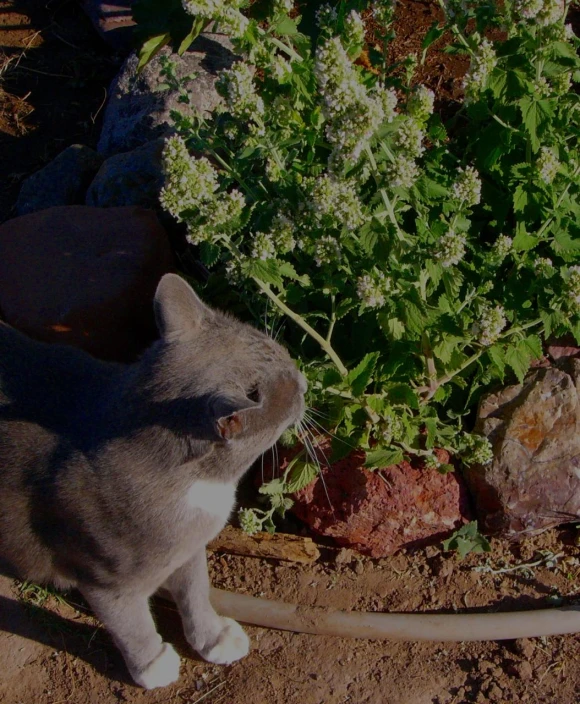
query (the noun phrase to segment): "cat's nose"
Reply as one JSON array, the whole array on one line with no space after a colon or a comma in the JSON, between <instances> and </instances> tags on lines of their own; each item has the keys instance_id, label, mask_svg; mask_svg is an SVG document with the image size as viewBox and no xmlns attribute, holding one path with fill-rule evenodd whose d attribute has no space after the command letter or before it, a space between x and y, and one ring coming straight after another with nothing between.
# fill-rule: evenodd
<instances>
[{"instance_id":1,"label":"cat's nose","mask_svg":"<svg viewBox=\"0 0 580 704\"><path fill-rule=\"evenodd\" d=\"M308 384L306 379L304 375L302 373L298 372L298 383L299 389L301 394L305 394L308 388Z\"/></svg>"}]
</instances>

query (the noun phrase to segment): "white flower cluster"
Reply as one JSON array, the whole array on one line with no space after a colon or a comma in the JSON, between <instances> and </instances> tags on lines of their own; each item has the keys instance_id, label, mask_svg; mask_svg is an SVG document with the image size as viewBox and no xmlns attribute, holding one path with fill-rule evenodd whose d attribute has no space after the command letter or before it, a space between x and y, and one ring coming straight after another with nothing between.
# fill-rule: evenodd
<instances>
[{"instance_id":1,"label":"white flower cluster","mask_svg":"<svg viewBox=\"0 0 580 704\"><path fill-rule=\"evenodd\" d=\"M387 445L394 441L399 441L404 437L405 431L404 425L401 419L396 415L389 413L384 416L380 425L380 432L383 440Z\"/></svg>"},{"instance_id":2,"label":"white flower cluster","mask_svg":"<svg viewBox=\"0 0 580 704\"><path fill-rule=\"evenodd\" d=\"M375 269L371 272L363 275L357 281L357 295L365 307L374 309L382 307L386 301L386 296L391 289L391 280L384 273Z\"/></svg>"},{"instance_id":3,"label":"white flower cluster","mask_svg":"<svg viewBox=\"0 0 580 704\"><path fill-rule=\"evenodd\" d=\"M433 92L424 85L420 85L415 88L408 101L407 110L410 115L420 122L426 122L429 117L433 113L435 97Z\"/></svg>"},{"instance_id":4,"label":"white flower cluster","mask_svg":"<svg viewBox=\"0 0 580 704\"><path fill-rule=\"evenodd\" d=\"M513 244L512 238L506 235L502 234L497 239L494 245L494 253L498 259L503 260L511 252Z\"/></svg>"},{"instance_id":5,"label":"white flower cluster","mask_svg":"<svg viewBox=\"0 0 580 704\"><path fill-rule=\"evenodd\" d=\"M272 220L271 233L277 249L282 253L290 253L296 246L296 241L294 235L295 229L295 225L289 218L284 215L278 215Z\"/></svg>"},{"instance_id":6,"label":"white flower cluster","mask_svg":"<svg viewBox=\"0 0 580 704\"><path fill-rule=\"evenodd\" d=\"M324 175L311 182L311 194L312 198L310 206L315 215L319 220L326 219L327 224L340 228L345 227L349 230L353 230L362 225L365 219L362 210L362 206L356 190L355 184L351 182L334 178L328 175Z\"/></svg>"},{"instance_id":7,"label":"white flower cluster","mask_svg":"<svg viewBox=\"0 0 580 704\"><path fill-rule=\"evenodd\" d=\"M551 77L552 90L558 95L562 95L566 94L571 91L572 83L572 76L569 71L565 71L561 73Z\"/></svg>"},{"instance_id":8,"label":"white flower cluster","mask_svg":"<svg viewBox=\"0 0 580 704\"><path fill-rule=\"evenodd\" d=\"M339 37L332 37L320 45L316 53L315 73L323 103L323 113L327 121L326 135L329 141L334 147L335 153L345 159L356 161L383 120L384 114L382 103L377 97L369 95L364 85L360 82L359 77Z\"/></svg>"},{"instance_id":9,"label":"white flower cluster","mask_svg":"<svg viewBox=\"0 0 580 704\"><path fill-rule=\"evenodd\" d=\"M243 508L238 511L238 518L240 526L244 533L250 536L262 530L262 522L253 509L247 509Z\"/></svg>"},{"instance_id":10,"label":"white flower cluster","mask_svg":"<svg viewBox=\"0 0 580 704\"><path fill-rule=\"evenodd\" d=\"M492 308L489 304L485 304L479 320L472 327L472 333L477 336L479 343L485 346L489 346L495 343L506 324L505 312L502 306L498 305Z\"/></svg>"},{"instance_id":11,"label":"white flower cluster","mask_svg":"<svg viewBox=\"0 0 580 704\"><path fill-rule=\"evenodd\" d=\"M517 14L521 19L531 21L544 27L551 26L559 22L565 14L565 3L561 0L516 0L514 8Z\"/></svg>"},{"instance_id":12,"label":"white flower cluster","mask_svg":"<svg viewBox=\"0 0 580 704\"><path fill-rule=\"evenodd\" d=\"M540 150L540 154L537 161L537 166L540 178L546 183L549 184L553 182L559 170L560 163L551 148L543 147Z\"/></svg>"},{"instance_id":13,"label":"white flower cluster","mask_svg":"<svg viewBox=\"0 0 580 704\"><path fill-rule=\"evenodd\" d=\"M365 28L361 17L357 11L353 10L345 17L344 32L346 40L350 46L362 47L365 42Z\"/></svg>"},{"instance_id":14,"label":"white flower cluster","mask_svg":"<svg viewBox=\"0 0 580 704\"><path fill-rule=\"evenodd\" d=\"M394 17L396 2L396 0L375 0L372 4L372 15L374 20L386 30L392 22Z\"/></svg>"},{"instance_id":15,"label":"white flower cluster","mask_svg":"<svg viewBox=\"0 0 580 704\"><path fill-rule=\"evenodd\" d=\"M321 29L326 29L330 27L336 23L338 18L338 14L336 9L329 4L324 4L319 7L316 12L316 21L318 25Z\"/></svg>"},{"instance_id":16,"label":"white flower cluster","mask_svg":"<svg viewBox=\"0 0 580 704\"><path fill-rule=\"evenodd\" d=\"M419 122L411 117L405 117L400 124L396 137L396 144L406 156L413 158L417 158L424 152L425 148L423 145L424 132Z\"/></svg>"},{"instance_id":17,"label":"white flower cluster","mask_svg":"<svg viewBox=\"0 0 580 704\"><path fill-rule=\"evenodd\" d=\"M441 237L439 244L439 248L436 254L436 258L445 269L458 264L463 259L465 252L466 239L463 234L457 233L453 230L449 230L446 234Z\"/></svg>"},{"instance_id":18,"label":"white flower cluster","mask_svg":"<svg viewBox=\"0 0 580 704\"><path fill-rule=\"evenodd\" d=\"M419 176L419 169L414 159L408 157L403 154L397 154L394 161L387 166L387 176L390 182L391 187L396 187L411 188L414 184Z\"/></svg>"},{"instance_id":19,"label":"white flower cluster","mask_svg":"<svg viewBox=\"0 0 580 704\"><path fill-rule=\"evenodd\" d=\"M473 463L485 465L491 463L493 460L493 448L488 438L484 436L476 436L470 436L469 451L464 459L469 464Z\"/></svg>"},{"instance_id":20,"label":"white flower cluster","mask_svg":"<svg viewBox=\"0 0 580 704\"><path fill-rule=\"evenodd\" d=\"M255 259L265 260L274 258L276 254L276 249L271 234L268 233L256 232L253 238L251 256Z\"/></svg>"},{"instance_id":21,"label":"white flower cluster","mask_svg":"<svg viewBox=\"0 0 580 704\"><path fill-rule=\"evenodd\" d=\"M533 265L537 273L541 275L547 276L551 276L554 272L553 262L550 258L544 257L539 257L534 263Z\"/></svg>"},{"instance_id":22,"label":"white flower cluster","mask_svg":"<svg viewBox=\"0 0 580 704\"><path fill-rule=\"evenodd\" d=\"M479 204L481 196L481 182L477 170L470 166L458 169L459 175L452 187L452 194L455 199L461 202L468 207Z\"/></svg>"},{"instance_id":23,"label":"white flower cluster","mask_svg":"<svg viewBox=\"0 0 580 704\"><path fill-rule=\"evenodd\" d=\"M580 266L577 265L569 267L566 276L567 290L573 303L580 308Z\"/></svg>"},{"instance_id":24,"label":"white flower cluster","mask_svg":"<svg viewBox=\"0 0 580 704\"><path fill-rule=\"evenodd\" d=\"M465 93L465 101L468 103L478 98L480 92L485 89L489 76L497 64L497 57L495 51L491 42L484 38L481 41L477 49L472 55L470 65L464 79L463 86Z\"/></svg>"},{"instance_id":25,"label":"white flower cluster","mask_svg":"<svg viewBox=\"0 0 580 704\"><path fill-rule=\"evenodd\" d=\"M241 37L245 32L249 23L248 19L240 12L240 8L243 4L243 0L182 0L182 4L185 11L195 17L218 22L220 26L226 33L236 37Z\"/></svg>"},{"instance_id":26,"label":"white flower cluster","mask_svg":"<svg viewBox=\"0 0 580 704\"><path fill-rule=\"evenodd\" d=\"M315 243L314 260L317 266L320 267L324 264L329 264L340 261L341 257L341 248L339 243L333 236L323 236Z\"/></svg>"},{"instance_id":27,"label":"white flower cluster","mask_svg":"<svg viewBox=\"0 0 580 704\"><path fill-rule=\"evenodd\" d=\"M289 61L280 54L276 54L276 55L270 65L271 70L275 77L280 81L285 80L292 72L292 67Z\"/></svg>"},{"instance_id":28,"label":"white flower cluster","mask_svg":"<svg viewBox=\"0 0 580 704\"><path fill-rule=\"evenodd\" d=\"M381 86L376 89L376 98L380 101L383 111L383 121L391 123L396 115L396 110L398 102L397 95L394 89Z\"/></svg>"},{"instance_id":29,"label":"white flower cluster","mask_svg":"<svg viewBox=\"0 0 580 704\"><path fill-rule=\"evenodd\" d=\"M288 14L293 10L294 6L294 0L274 0L273 6L274 12Z\"/></svg>"},{"instance_id":30,"label":"white flower cluster","mask_svg":"<svg viewBox=\"0 0 580 704\"><path fill-rule=\"evenodd\" d=\"M226 108L235 116L241 119L251 119L264 113L264 104L262 98L257 95L253 81L254 75L253 67L242 61L234 63L231 69L222 71L216 83L216 88L225 100Z\"/></svg>"},{"instance_id":31,"label":"white flower cluster","mask_svg":"<svg viewBox=\"0 0 580 704\"><path fill-rule=\"evenodd\" d=\"M204 202L212 201L218 187L217 174L209 161L205 158L195 159L191 157L183 140L175 136L168 139L164 147L162 159L165 179L159 197L161 206L180 222L183 221L182 214L187 211L199 209Z\"/></svg>"},{"instance_id":32,"label":"white flower cluster","mask_svg":"<svg viewBox=\"0 0 580 704\"><path fill-rule=\"evenodd\" d=\"M213 234L225 230L240 217L246 204L244 197L241 192L235 189L225 193L218 193L218 179L216 170L205 157L196 159L190 156L183 140L175 136L168 139L163 150L163 165L165 181L159 197L161 206L179 221L190 220L196 224L189 223L188 241L195 243L212 239Z\"/></svg>"}]
</instances>

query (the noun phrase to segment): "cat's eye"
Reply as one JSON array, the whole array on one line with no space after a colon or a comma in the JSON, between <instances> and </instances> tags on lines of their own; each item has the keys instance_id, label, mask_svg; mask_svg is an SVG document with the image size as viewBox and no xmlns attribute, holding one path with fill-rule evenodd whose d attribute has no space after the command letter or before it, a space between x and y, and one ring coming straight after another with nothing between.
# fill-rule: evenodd
<instances>
[{"instance_id":1,"label":"cat's eye","mask_svg":"<svg viewBox=\"0 0 580 704\"><path fill-rule=\"evenodd\" d=\"M253 386L247 393L247 394L248 399L257 403L261 401L261 395L259 390L257 386Z\"/></svg>"}]
</instances>

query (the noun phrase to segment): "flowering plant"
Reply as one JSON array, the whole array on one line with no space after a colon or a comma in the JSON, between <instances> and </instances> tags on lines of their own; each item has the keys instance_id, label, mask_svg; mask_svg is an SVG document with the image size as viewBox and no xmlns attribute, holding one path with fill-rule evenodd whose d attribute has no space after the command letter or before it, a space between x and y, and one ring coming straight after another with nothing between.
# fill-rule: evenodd
<instances>
[{"instance_id":1,"label":"flowering plant","mask_svg":"<svg viewBox=\"0 0 580 704\"><path fill-rule=\"evenodd\" d=\"M240 18L240 2L182 0L184 11L230 28L243 59L221 74L217 85L224 101L208 120L175 115L177 134L169 139L164 153L165 182L160 203L179 221L186 223L189 239L211 272L207 295L218 297L226 279L261 320L266 300L271 315L290 318L282 333L310 381L310 405L323 415L310 421L333 431L332 460L359 446L366 450L368 468L386 467L410 455L421 455L429 465L438 466L433 447L445 447L466 462L489 462L492 451L486 439L466 432L477 398L492 385L513 376L522 381L531 361L542 356L542 341L553 334L571 333L580 340L579 98L570 85L580 77L576 38L567 24L561 0L445 1L445 24L428 32L423 49L449 29L455 40L453 50L469 54L470 65L464 80L465 98L446 125L434 110L435 95L425 86L413 84L413 68L419 59L407 62L406 75L385 60L392 33L393 6L388 0L373 3L377 47L358 62L365 45L364 2L320 6L316 42L300 33L300 18L289 18L292 3L275 0L261 22ZM282 480L268 489L273 508L288 507L280 495L313 479L312 467L297 457ZM490 29L502 30L505 38L497 42L485 37Z\"/></svg>"}]
</instances>

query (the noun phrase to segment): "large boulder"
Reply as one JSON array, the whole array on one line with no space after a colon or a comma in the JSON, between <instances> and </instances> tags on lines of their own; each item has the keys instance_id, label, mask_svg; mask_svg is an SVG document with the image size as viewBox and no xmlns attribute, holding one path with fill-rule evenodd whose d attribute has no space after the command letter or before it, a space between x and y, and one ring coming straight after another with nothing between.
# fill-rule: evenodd
<instances>
[{"instance_id":1,"label":"large boulder","mask_svg":"<svg viewBox=\"0 0 580 704\"><path fill-rule=\"evenodd\" d=\"M522 384L510 386L483 398L479 408L476 430L487 436L493 446L494 460L486 465L473 465L464 472L475 501L480 527L491 534L502 534L512 538L539 533L547 528L580 518L580 359L566 359L560 368L554 367L538 369L529 374Z\"/></svg>"},{"instance_id":2,"label":"large boulder","mask_svg":"<svg viewBox=\"0 0 580 704\"><path fill-rule=\"evenodd\" d=\"M103 161L103 157L89 147L82 145L71 145L44 167L30 176L23 182L16 205L17 215L23 215L56 206L83 204L88 186L99 169Z\"/></svg>"},{"instance_id":3,"label":"large boulder","mask_svg":"<svg viewBox=\"0 0 580 704\"><path fill-rule=\"evenodd\" d=\"M103 209L80 206L52 208L10 220L0 226L0 313L5 321L36 339L75 345L100 358L119 361L132 361L156 336L152 305L155 289L161 276L172 269L172 255L165 232L152 211L134 207Z\"/></svg>"},{"instance_id":4,"label":"large boulder","mask_svg":"<svg viewBox=\"0 0 580 704\"><path fill-rule=\"evenodd\" d=\"M200 36L183 56L179 57L166 47L139 73L137 73L138 58L134 52L129 56L111 86L98 147L98 151L106 156L131 150L149 141L171 133L173 126L171 111L176 110L190 116L197 115L206 116L222 101L215 88L215 83L220 71L231 66L237 58L231 49L231 44L227 36L207 33ZM189 92L190 104L183 102L182 91L167 87L167 79L162 75L163 61L169 59L174 63L177 77L183 80L183 87Z\"/></svg>"},{"instance_id":5,"label":"large boulder","mask_svg":"<svg viewBox=\"0 0 580 704\"><path fill-rule=\"evenodd\" d=\"M403 548L409 548L440 541L471 518L468 492L460 476L455 473L443 474L420 465L404 462L379 470L370 471L364 467L365 455L364 451L354 451L347 457L329 466L322 466L321 473L308 485L293 495L294 504L291 510L316 534L332 538L339 545L351 548L376 558L388 556ZM282 462L279 474L283 474L293 453L289 453ZM446 464L450 456L443 450L438 450L439 461Z\"/></svg>"}]
</instances>

